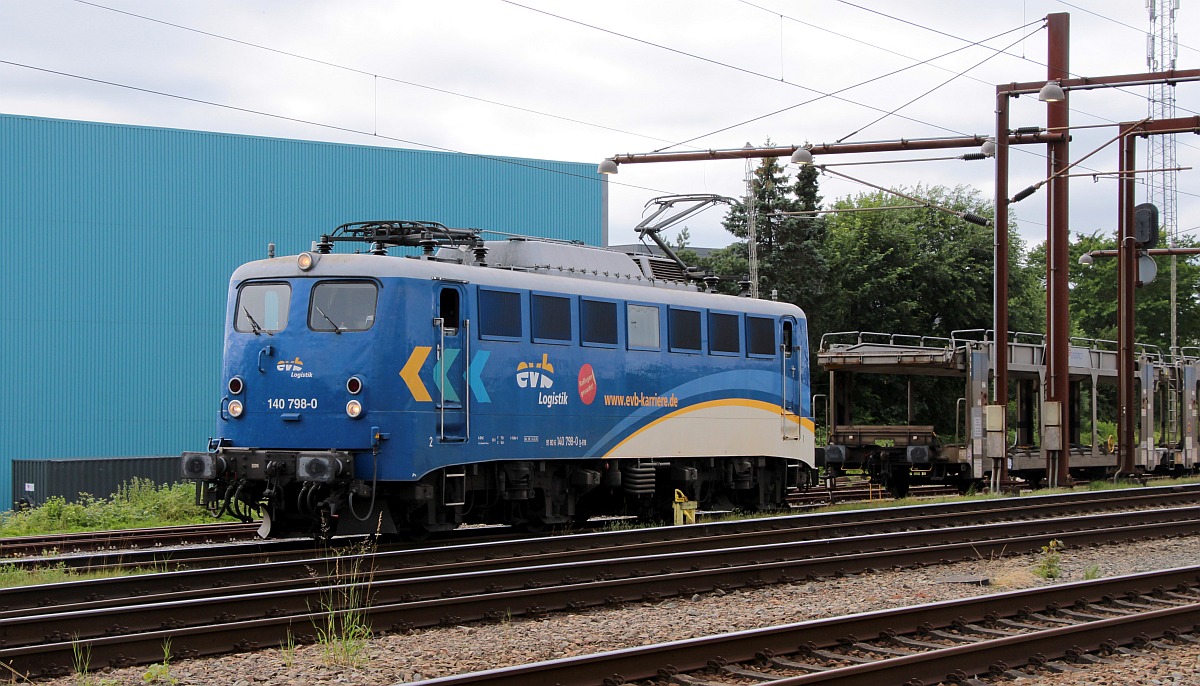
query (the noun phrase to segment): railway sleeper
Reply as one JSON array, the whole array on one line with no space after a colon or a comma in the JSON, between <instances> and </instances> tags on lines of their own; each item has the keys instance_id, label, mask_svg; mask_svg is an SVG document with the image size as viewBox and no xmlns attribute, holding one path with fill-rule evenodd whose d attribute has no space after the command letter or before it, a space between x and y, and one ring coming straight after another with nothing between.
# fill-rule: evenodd
<instances>
[{"instance_id":1,"label":"railway sleeper","mask_svg":"<svg viewBox=\"0 0 1200 686\"><path fill-rule=\"evenodd\" d=\"M722 674L760 681L767 682L778 680L778 675L774 675L762 672L735 666L726 666L719 669Z\"/></svg>"},{"instance_id":2,"label":"railway sleeper","mask_svg":"<svg viewBox=\"0 0 1200 686\"><path fill-rule=\"evenodd\" d=\"M875 661L870 659L847 655L847 654L818 649L814 647L804 647L801 652L805 655L811 657L816 657L827 660L837 662L848 662L854 664L865 664Z\"/></svg>"},{"instance_id":3,"label":"railway sleeper","mask_svg":"<svg viewBox=\"0 0 1200 686\"><path fill-rule=\"evenodd\" d=\"M956 623L955 628L960 631L979 635L992 638L999 638L1017 635L1021 632L1013 631L1009 631L981 626L977 624L969 623Z\"/></svg>"},{"instance_id":4,"label":"railway sleeper","mask_svg":"<svg viewBox=\"0 0 1200 686\"><path fill-rule=\"evenodd\" d=\"M891 657L901 657L916 654L916 651L909 650L893 647L879 646L861 642L852 644L855 649L863 652Z\"/></svg>"},{"instance_id":5,"label":"railway sleeper","mask_svg":"<svg viewBox=\"0 0 1200 686\"><path fill-rule=\"evenodd\" d=\"M835 668L832 667L799 662L785 658L779 657L773 657L769 659L771 665L776 667L814 673L828 671Z\"/></svg>"},{"instance_id":6,"label":"railway sleeper","mask_svg":"<svg viewBox=\"0 0 1200 686\"><path fill-rule=\"evenodd\" d=\"M669 683L681 686L730 686L726 683L714 682L682 674L671 675ZM620 682L612 682L615 683L622 683Z\"/></svg>"}]
</instances>

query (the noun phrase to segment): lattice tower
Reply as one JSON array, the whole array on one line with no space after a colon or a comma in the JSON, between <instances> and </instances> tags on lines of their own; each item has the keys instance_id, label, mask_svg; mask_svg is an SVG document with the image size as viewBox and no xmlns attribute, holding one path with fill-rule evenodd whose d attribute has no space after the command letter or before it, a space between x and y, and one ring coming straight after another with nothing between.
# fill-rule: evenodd
<instances>
[{"instance_id":1,"label":"lattice tower","mask_svg":"<svg viewBox=\"0 0 1200 686\"><path fill-rule=\"evenodd\" d=\"M1178 40L1175 30L1175 20L1179 7L1179 0L1145 0L1151 21L1151 30L1147 37L1147 65L1151 73L1175 69ZM1176 171L1164 171L1147 174L1147 201L1155 204L1159 207L1160 228L1173 248L1176 229ZM1168 169L1176 166L1176 143L1174 135L1149 136L1147 155L1148 169ZM1150 85L1148 115L1153 119L1173 118L1175 114L1175 99L1174 86L1166 84Z\"/></svg>"}]
</instances>

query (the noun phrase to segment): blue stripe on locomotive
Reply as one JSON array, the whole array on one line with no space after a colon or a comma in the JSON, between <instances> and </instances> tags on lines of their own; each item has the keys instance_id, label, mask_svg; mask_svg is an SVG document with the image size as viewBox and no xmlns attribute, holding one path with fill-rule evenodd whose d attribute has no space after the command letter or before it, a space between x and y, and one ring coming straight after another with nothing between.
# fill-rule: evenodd
<instances>
[{"instance_id":1,"label":"blue stripe on locomotive","mask_svg":"<svg viewBox=\"0 0 1200 686\"><path fill-rule=\"evenodd\" d=\"M572 295L572 340L568 343L530 342L529 291L522 291L521 335L510 341L478 335L479 285L455 286L463 297L462 317L473 325L445 342L434 324L439 289L448 283L414 278L376 278L378 297L375 322L367 331L315 332L308 328L310 294L315 283L358 278L286 278L260 280L292 286L287 327L270 336L234 331L238 283L231 283L225 347L225 379L238 374L245 380L245 415L234 420L223 412L230 396L224 398L217 433L235 446L271 449L334 449L356 451L355 475L383 480L410 480L441 467L497 460L622 456L617 447L648 427L715 404L738 404L780 411L784 374L780 357L747 356L744 334L739 355L670 352L666 306L660 303L660 350L630 350L626 344L624 303L652 304L661 291L644 287L631 288L629 300L619 301L618 346L580 344L578 294ZM789 405L805 428L812 430L806 323L802 314L795 321L797 383L788 383ZM343 409L351 398L363 403L365 415L351 420ZM449 405L451 440L445 442L439 404ZM361 394L350 394L344 383L355 374L365 382ZM386 434L375 461L370 453L375 430ZM438 359L438 345L444 341L444 354Z\"/></svg>"}]
</instances>

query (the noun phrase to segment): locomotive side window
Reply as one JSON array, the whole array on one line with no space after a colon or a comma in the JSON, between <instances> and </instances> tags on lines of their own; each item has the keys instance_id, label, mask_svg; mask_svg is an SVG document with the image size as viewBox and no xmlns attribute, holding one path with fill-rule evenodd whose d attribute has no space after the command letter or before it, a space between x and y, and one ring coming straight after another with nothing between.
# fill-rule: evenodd
<instances>
[{"instance_id":1,"label":"locomotive side window","mask_svg":"<svg viewBox=\"0 0 1200 686\"><path fill-rule=\"evenodd\" d=\"M251 333L273 333L284 329L287 323L290 299L290 285L286 283L252 283L243 285L239 293L234 327L236 331Z\"/></svg>"},{"instance_id":2,"label":"locomotive side window","mask_svg":"<svg viewBox=\"0 0 1200 686\"><path fill-rule=\"evenodd\" d=\"M702 320L700 311L670 308L668 320L670 347L672 351L689 352L700 352L702 348Z\"/></svg>"},{"instance_id":3,"label":"locomotive side window","mask_svg":"<svg viewBox=\"0 0 1200 686\"><path fill-rule=\"evenodd\" d=\"M617 304L612 302L581 299L580 304L582 342L586 344L616 345L618 340Z\"/></svg>"},{"instance_id":4,"label":"locomotive side window","mask_svg":"<svg viewBox=\"0 0 1200 686\"><path fill-rule=\"evenodd\" d=\"M741 349L739 319L738 315L714 312L709 312L709 353L739 354Z\"/></svg>"},{"instance_id":5,"label":"locomotive side window","mask_svg":"<svg viewBox=\"0 0 1200 686\"><path fill-rule=\"evenodd\" d=\"M312 292L308 322L310 329L317 331L341 332L350 331L365 331L372 327L375 320L377 296L377 286L370 282L330 282L316 283Z\"/></svg>"},{"instance_id":6,"label":"locomotive side window","mask_svg":"<svg viewBox=\"0 0 1200 686\"><path fill-rule=\"evenodd\" d=\"M459 292L454 288L443 288L439 294L439 305L438 316L443 320L441 326L446 329L451 330L457 330L460 325L460 305Z\"/></svg>"},{"instance_id":7,"label":"locomotive side window","mask_svg":"<svg viewBox=\"0 0 1200 686\"><path fill-rule=\"evenodd\" d=\"M480 321L479 331L481 336L492 336L517 339L522 336L522 317L521 296L520 292L491 290L480 288L478 313Z\"/></svg>"},{"instance_id":8,"label":"locomotive side window","mask_svg":"<svg viewBox=\"0 0 1200 686\"><path fill-rule=\"evenodd\" d=\"M533 294L531 298L532 336L534 340L542 340L568 342L572 340L571 299L566 297Z\"/></svg>"},{"instance_id":9,"label":"locomotive side window","mask_svg":"<svg viewBox=\"0 0 1200 686\"><path fill-rule=\"evenodd\" d=\"M770 318L747 316L746 320L747 330L747 351L750 356L769 356L774 357L776 353L775 332L775 322Z\"/></svg>"},{"instance_id":10,"label":"locomotive side window","mask_svg":"<svg viewBox=\"0 0 1200 686\"><path fill-rule=\"evenodd\" d=\"M657 306L641 305L630 303L627 307L627 339L629 348L656 350L660 348L660 310Z\"/></svg>"}]
</instances>

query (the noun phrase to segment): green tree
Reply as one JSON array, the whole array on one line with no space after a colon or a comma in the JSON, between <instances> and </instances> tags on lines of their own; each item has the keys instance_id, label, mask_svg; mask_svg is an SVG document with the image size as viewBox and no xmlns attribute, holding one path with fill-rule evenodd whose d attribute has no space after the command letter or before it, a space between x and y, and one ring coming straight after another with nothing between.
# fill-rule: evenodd
<instances>
[{"instance_id":1,"label":"green tree","mask_svg":"<svg viewBox=\"0 0 1200 686\"><path fill-rule=\"evenodd\" d=\"M751 203L754 209L760 297L768 297L774 290L779 300L794 303L807 310L815 309L825 290L826 267L822 247L825 231L824 219L813 212L820 209L821 198L818 192L818 171L812 166L802 167L794 180L790 180L786 170L776 158L764 158L754 171L751 183ZM714 273L744 275L749 273L747 202L730 207L722 225L740 240L729 247L712 255L711 263ZM796 211L813 214L796 215Z\"/></svg>"},{"instance_id":2,"label":"green tree","mask_svg":"<svg viewBox=\"0 0 1200 686\"><path fill-rule=\"evenodd\" d=\"M1078 260L1085 252L1116 249L1115 237L1094 231L1091 235L1075 234L1069 247L1069 269L1071 326L1073 335L1093 339L1112 341L1117 339L1117 321L1118 267L1116 257L1096 257L1091 265L1081 265ZM1135 341L1156 346L1165 351L1170 347L1170 257L1161 256L1156 258L1158 273L1154 281L1135 290ZM1197 257L1177 257L1177 339L1179 347L1200 346L1200 265ZM1046 251L1044 243L1030 252L1030 266L1045 278ZM1177 240L1177 247L1198 247L1195 238L1185 237Z\"/></svg>"},{"instance_id":3,"label":"green tree","mask_svg":"<svg viewBox=\"0 0 1200 686\"><path fill-rule=\"evenodd\" d=\"M993 229L969 223L950 213L932 207L880 209L914 204L889 193L875 192L837 200L833 209L866 211L834 213L827 218L828 236L824 244L829 273L834 275L824 305L832 320L851 330L922 334L947 337L954 331L993 328ZM1009 328L1039 331L1037 283L1021 258L1024 247L1013 231L1010 239ZM993 215L993 205L972 188L918 187L900 191L957 212L966 212L988 218Z\"/></svg>"},{"instance_id":4,"label":"green tree","mask_svg":"<svg viewBox=\"0 0 1200 686\"><path fill-rule=\"evenodd\" d=\"M679 250L681 250L688 247L691 237L689 228L685 225L676 236L673 247Z\"/></svg>"},{"instance_id":5,"label":"green tree","mask_svg":"<svg viewBox=\"0 0 1200 686\"><path fill-rule=\"evenodd\" d=\"M819 334L835 331L863 331L948 337L957 331L993 329L993 230L960 219L955 214L931 207L911 207L914 202L881 191L844 198L834 203L834 210L864 210L830 213L823 250L830 277L821 304L824 326L813 334L813 344L817 346ZM963 391L962 379L916 378L880 376L856 387L854 421L864 423L907 424L911 381L914 423L934 425L939 434L954 433L955 403L932 404L933 400L959 397ZM1037 279L1023 260L1023 246L1014 230L1010 237L1009 328L1039 332L1043 318ZM899 191L951 210L991 218L994 206L975 189L920 186Z\"/></svg>"}]
</instances>

